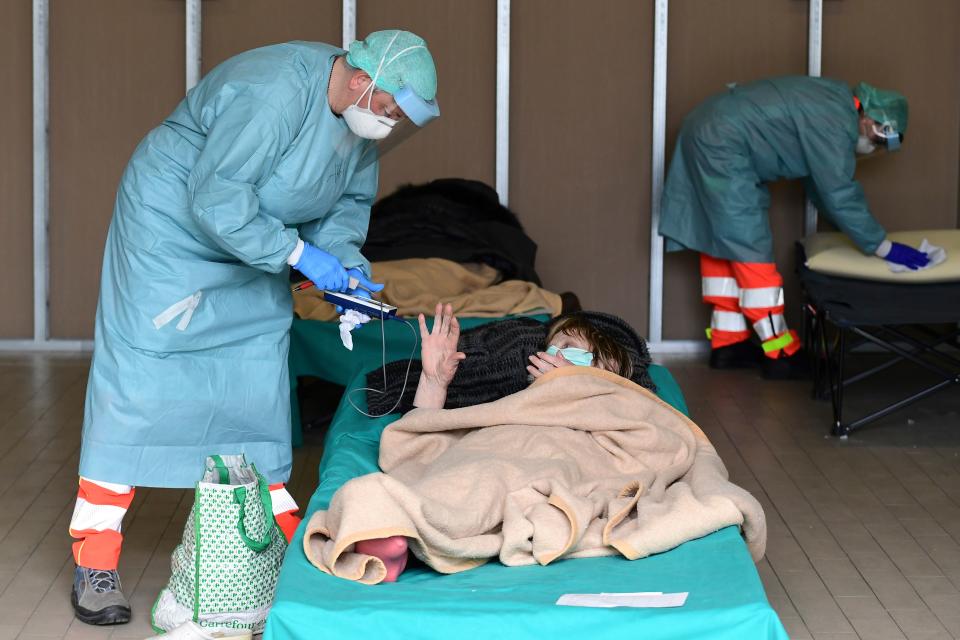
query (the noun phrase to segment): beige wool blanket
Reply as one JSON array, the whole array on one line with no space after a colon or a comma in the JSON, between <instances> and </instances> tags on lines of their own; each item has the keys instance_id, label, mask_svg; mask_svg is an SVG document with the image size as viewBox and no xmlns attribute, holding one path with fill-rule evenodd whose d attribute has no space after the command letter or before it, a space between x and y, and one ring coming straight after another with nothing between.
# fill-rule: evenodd
<instances>
[{"instance_id":1,"label":"beige wool blanket","mask_svg":"<svg viewBox=\"0 0 960 640\"><path fill-rule=\"evenodd\" d=\"M631 560L662 552L730 525L739 525L755 561L765 553L766 525L762 508L751 494L729 482L725 467L707 437L693 422L646 390L628 380L592 367L565 367L550 371L527 389L494 402L460 409L415 409L387 427L381 437L379 464L383 472L357 477L344 484L333 497L328 510L314 513L307 526L303 544L308 558L320 570L344 578L374 585L385 577L385 567L378 558L353 552L356 541L399 535L408 537L411 552L439 572L452 573L476 567L496 557L505 565L547 564L559 558L620 554Z\"/></svg>"},{"instance_id":2,"label":"beige wool blanket","mask_svg":"<svg viewBox=\"0 0 960 640\"><path fill-rule=\"evenodd\" d=\"M398 307L398 316L414 317L421 313L432 315L437 301L451 304L455 315L475 317L500 317L510 315L531 315L545 313L554 316L561 314L562 302L560 296L531 282L517 280L501 281L499 272L493 267L483 264L462 264L439 258L414 258L372 263L372 280L384 284L384 289L377 297L387 304ZM322 292L313 287L294 293L294 310L299 318L324 321L336 321L338 316L333 305L323 300Z\"/></svg>"}]
</instances>

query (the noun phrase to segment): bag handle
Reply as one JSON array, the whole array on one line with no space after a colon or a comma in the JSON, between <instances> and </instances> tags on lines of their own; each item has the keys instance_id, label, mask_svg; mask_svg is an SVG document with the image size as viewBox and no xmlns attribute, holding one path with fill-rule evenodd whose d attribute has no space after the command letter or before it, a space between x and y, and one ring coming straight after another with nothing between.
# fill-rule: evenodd
<instances>
[{"instance_id":1,"label":"bag handle","mask_svg":"<svg viewBox=\"0 0 960 640\"><path fill-rule=\"evenodd\" d=\"M269 523L262 540L256 540L248 536L245 525L245 503L247 492L246 488L241 486L234 488L234 498L239 507L239 516L237 526L238 532L242 540L252 551L259 553L267 549L272 543L276 533L276 523L273 515L272 502L268 486L264 478L256 470L255 466L250 465L258 479L257 486L261 503L266 517Z\"/></svg>"},{"instance_id":2,"label":"bag handle","mask_svg":"<svg viewBox=\"0 0 960 640\"><path fill-rule=\"evenodd\" d=\"M210 457L214 464L219 477L219 484L230 484L229 472L225 463L220 455L211 455Z\"/></svg>"}]
</instances>

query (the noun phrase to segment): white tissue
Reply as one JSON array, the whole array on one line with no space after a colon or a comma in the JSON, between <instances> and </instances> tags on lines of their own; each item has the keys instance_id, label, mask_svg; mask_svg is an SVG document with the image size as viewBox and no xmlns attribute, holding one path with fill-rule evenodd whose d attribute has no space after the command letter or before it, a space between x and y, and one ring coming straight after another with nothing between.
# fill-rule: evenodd
<instances>
[{"instance_id":1,"label":"white tissue","mask_svg":"<svg viewBox=\"0 0 960 640\"><path fill-rule=\"evenodd\" d=\"M925 237L919 247L919 251L926 253L930 260L928 264L916 270L928 269L943 263L947 258L946 249L930 244ZM913 271L907 267L899 264L887 262L891 272L897 273Z\"/></svg>"},{"instance_id":2,"label":"white tissue","mask_svg":"<svg viewBox=\"0 0 960 640\"><path fill-rule=\"evenodd\" d=\"M370 316L361 313L353 309L348 309L340 317L339 333L344 347L352 351L353 347L353 343L351 331L357 327L370 321Z\"/></svg>"}]
</instances>

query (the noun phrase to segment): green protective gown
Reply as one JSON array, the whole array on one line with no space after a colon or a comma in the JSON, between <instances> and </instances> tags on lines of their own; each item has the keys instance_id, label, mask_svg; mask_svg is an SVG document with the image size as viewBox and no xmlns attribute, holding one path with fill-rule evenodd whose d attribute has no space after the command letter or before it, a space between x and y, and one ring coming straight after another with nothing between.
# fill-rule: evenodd
<instances>
[{"instance_id":1,"label":"green protective gown","mask_svg":"<svg viewBox=\"0 0 960 640\"><path fill-rule=\"evenodd\" d=\"M80 467L83 477L124 484L160 487L192 487L197 480L207 454L245 454L271 482L287 481L292 461L287 359L292 310L287 261L299 237L335 255L346 268L358 267L369 275L369 265L360 253L377 184L377 163L356 169L369 142L356 137L330 109L327 97L328 76L340 48L314 43L286 43L242 53L213 69L136 149L122 177L107 237L95 329L95 346L87 390Z\"/></svg>"},{"instance_id":2,"label":"green protective gown","mask_svg":"<svg viewBox=\"0 0 960 640\"><path fill-rule=\"evenodd\" d=\"M872 255L887 233L869 211L861 186L854 179L858 118L849 86L831 79L807 77L784 77L731 87L727 92L710 98L691 112L683 122L667 177L661 208L659 233L667 238L667 250L691 249L716 257L742 262L774 263L772 237L768 216L770 197L766 183L783 178L805 178L809 194L822 212L866 253Z\"/></svg>"}]
</instances>

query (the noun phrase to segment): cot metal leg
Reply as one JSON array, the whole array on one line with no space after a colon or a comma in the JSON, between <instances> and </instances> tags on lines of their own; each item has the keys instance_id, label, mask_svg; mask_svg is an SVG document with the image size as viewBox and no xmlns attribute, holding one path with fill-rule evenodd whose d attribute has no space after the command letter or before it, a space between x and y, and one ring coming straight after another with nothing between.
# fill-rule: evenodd
<instances>
[{"instance_id":1,"label":"cot metal leg","mask_svg":"<svg viewBox=\"0 0 960 640\"><path fill-rule=\"evenodd\" d=\"M822 353L822 341L820 337L820 326L815 309L810 304L803 304L803 328L804 332L803 339L804 343L808 345L809 356L811 360L812 381L811 398L820 400L824 397L822 380L823 374L821 363Z\"/></svg>"},{"instance_id":2,"label":"cot metal leg","mask_svg":"<svg viewBox=\"0 0 960 640\"><path fill-rule=\"evenodd\" d=\"M938 336L934 334L938 339L931 343L927 344L911 338L891 327L884 327L882 328L903 337L905 341L910 342L916 346L908 352L916 356L928 351L932 352L936 347L952 339L953 335ZM892 358L876 366L852 376L847 379L845 384L849 385L869 377L907 359L905 356L895 355ZM960 366L960 361L945 355L944 357ZM960 334L960 330L956 333Z\"/></svg>"},{"instance_id":3,"label":"cot metal leg","mask_svg":"<svg viewBox=\"0 0 960 640\"><path fill-rule=\"evenodd\" d=\"M846 337L847 333L846 329L838 326L839 332L838 346L839 352L837 369L837 383L834 395L836 400L835 407L835 420L834 427L838 431L837 435L844 437L848 436L849 428L842 423L843 412L844 374L845 367L846 345Z\"/></svg>"},{"instance_id":4,"label":"cot metal leg","mask_svg":"<svg viewBox=\"0 0 960 640\"><path fill-rule=\"evenodd\" d=\"M956 373L929 362L911 352L904 349L892 342L883 339L869 333L857 327L854 327L850 329L867 340L884 348L900 356L945 378L950 379L956 377L960 378ZM887 328L887 330L904 339L909 342L912 339L898 331ZM954 361L954 359L946 356L949 360ZM960 361L956 361L959 366Z\"/></svg>"},{"instance_id":5,"label":"cot metal leg","mask_svg":"<svg viewBox=\"0 0 960 640\"><path fill-rule=\"evenodd\" d=\"M947 353L937 350L936 347L944 343L949 343L955 336L960 335L960 331L957 331L952 334L945 335L931 343L926 343L919 340L894 327L884 327L892 334L915 347L914 353L926 353L930 356L944 360L956 367L960 367L960 360Z\"/></svg>"},{"instance_id":6,"label":"cot metal leg","mask_svg":"<svg viewBox=\"0 0 960 640\"><path fill-rule=\"evenodd\" d=\"M948 386L955 384L958 381L952 380L943 380L943 381L892 404L869 415L854 421L845 426L845 434L877 419L881 418L897 410L907 406L924 398Z\"/></svg>"},{"instance_id":7,"label":"cot metal leg","mask_svg":"<svg viewBox=\"0 0 960 640\"><path fill-rule=\"evenodd\" d=\"M952 357L948 354L936 351L937 346L946 344L953 347L952 342L956 336L960 336L960 330L950 334L941 335L931 331L924 327L920 327L928 335L936 339L932 342L926 343L916 339L892 327L879 327L914 346L907 352L914 356L926 353L946 360L951 364L960 367L960 360ZM877 374L905 360L915 361L913 358L894 354L890 359L869 369L848 377L844 381L844 385L848 386ZM861 338L856 345L848 343L847 352L851 351L860 345L870 341ZM886 343L884 341L883 345L886 350Z\"/></svg>"},{"instance_id":8,"label":"cot metal leg","mask_svg":"<svg viewBox=\"0 0 960 640\"><path fill-rule=\"evenodd\" d=\"M920 391L888 405L866 416L860 418L846 425L842 425L838 428L844 434L916 402L948 386L960 384L960 371L951 371L929 362L916 355L916 350L909 351L892 342L871 334L857 327L852 327L851 330L865 339L898 355L900 360L908 360L941 376L941 381ZM887 327L883 327L890 333L912 344L919 344L922 348L918 351L930 353L932 349L898 330ZM957 361L949 356L945 356L952 363Z\"/></svg>"},{"instance_id":9,"label":"cot metal leg","mask_svg":"<svg viewBox=\"0 0 960 640\"><path fill-rule=\"evenodd\" d=\"M833 415L832 435L840 437L846 437L850 430L842 423L843 381L846 346L846 331L842 326L834 325L838 332L838 341L835 352L830 350L826 328L826 320L824 317L821 322L821 341L825 356L824 361L826 372L826 381L830 393Z\"/></svg>"}]
</instances>

